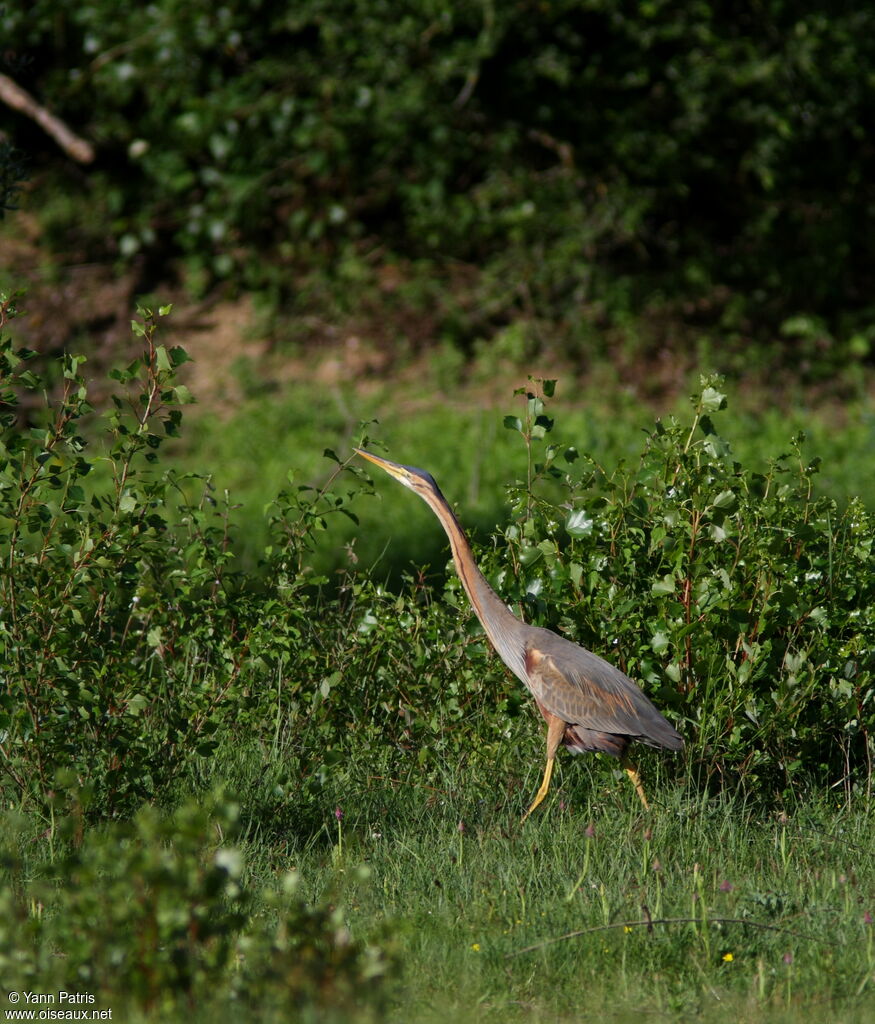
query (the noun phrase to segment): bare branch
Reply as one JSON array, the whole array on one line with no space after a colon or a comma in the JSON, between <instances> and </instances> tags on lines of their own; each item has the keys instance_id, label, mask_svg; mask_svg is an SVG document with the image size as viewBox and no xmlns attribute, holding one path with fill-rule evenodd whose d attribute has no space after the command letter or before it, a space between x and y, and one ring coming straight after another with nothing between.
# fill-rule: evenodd
<instances>
[{"instance_id":1,"label":"bare branch","mask_svg":"<svg viewBox=\"0 0 875 1024\"><path fill-rule=\"evenodd\" d=\"M23 113L39 124L58 144L69 156L81 163L91 163L95 155L91 144L74 133L58 118L42 106L28 93L7 76L0 72L0 99L8 106Z\"/></svg>"}]
</instances>

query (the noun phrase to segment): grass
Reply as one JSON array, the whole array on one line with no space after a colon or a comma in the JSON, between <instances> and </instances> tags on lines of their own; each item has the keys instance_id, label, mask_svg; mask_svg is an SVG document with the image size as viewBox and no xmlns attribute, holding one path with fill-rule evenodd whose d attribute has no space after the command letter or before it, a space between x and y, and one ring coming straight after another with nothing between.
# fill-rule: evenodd
<instances>
[{"instance_id":1,"label":"grass","mask_svg":"<svg viewBox=\"0 0 875 1024\"><path fill-rule=\"evenodd\" d=\"M645 760L652 810L644 813L622 772L606 759L561 757L554 789L541 811L522 827L518 818L537 782L540 764L526 765L526 779L445 765L426 779L411 759L390 764L381 776L360 774L352 764L325 781L321 803L301 809L292 793L282 813L262 802L275 768L255 746L220 749L207 774L210 784L230 782L240 799L243 832L234 841L245 866L239 884L258 894L294 870L308 904L338 906L353 938L383 945L399 964L382 1019L392 1024L428 1024L441 1020L539 1022L650 1020L861 1023L871 1021L875 963L873 814L860 803L848 806L825 794L775 812L730 795L711 797L688 782L674 786L660 776L658 756ZM230 1009L240 1021L285 1020L287 1015L237 1003L191 1008L191 1018L204 1021ZM99 1005L130 1009L129 1019L157 1019L127 1003L128 994L121 988L100 995ZM48 854L46 830L23 845L29 862ZM372 1008L335 1018L364 1024L374 1019ZM44 887L40 893L40 914L54 913ZM273 913L256 898L255 917ZM229 845L218 830L212 843Z\"/></svg>"},{"instance_id":2,"label":"grass","mask_svg":"<svg viewBox=\"0 0 875 1024\"><path fill-rule=\"evenodd\" d=\"M238 541L243 567L253 570L266 538L263 510L293 470L295 483L320 484L334 468L321 454L327 446L345 458L360 436L359 423L374 420L366 432L387 444L389 457L429 469L450 500L458 505L465 527L484 538L507 517L504 487L525 476L526 454L518 436L502 427L503 416L520 412L522 399L511 395L514 388L526 383L525 375L499 369L481 355L453 384L428 362L417 375L323 386L315 379L292 379L271 392L255 391L229 417L195 411L186 414L185 444L177 449L176 458L184 468L219 467L212 479L219 495L226 489L237 508ZM773 395L765 381L755 385L728 385L729 409L719 415L717 426L741 462L750 466L787 451L790 439L803 430L808 438L805 453L822 461L818 487L841 504L857 494L871 507L875 504L875 402L864 394L841 404ZM644 405L621 387L606 385L597 374L589 381L561 378L549 411L557 423L550 440L574 445L608 467L638 459L644 435L659 417L690 415L687 398L666 397ZM346 564L350 544L362 566L380 565L379 573L395 578L411 564L443 567L447 559L441 533L430 528L427 510L411 508L405 496L379 486L380 504L363 501L356 507L362 526L337 524L313 561L319 570L330 572ZM696 391L696 378L679 383L679 395Z\"/></svg>"},{"instance_id":3,"label":"grass","mask_svg":"<svg viewBox=\"0 0 875 1024\"><path fill-rule=\"evenodd\" d=\"M521 828L518 818L541 765L532 765L522 791L500 777L470 777L448 765L442 785L425 784L412 763L391 782L372 777L326 786L324 808L302 829L277 832L273 820L250 820L244 851L254 877L295 867L310 899L340 902L353 935L388 934L403 967L389 1021L542 1021L663 1019L772 1021L805 1019L844 1022L871 1020L872 989L875 984L875 853L871 841L873 818L861 808L842 806L825 796L780 812L767 811L730 796L711 798L689 785L674 789L650 778L654 809L645 814L623 775L604 759L563 758L558 782L543 811ZM251 793L265 767L254 752L248 765Z\"/></svg>"}]
</instances>

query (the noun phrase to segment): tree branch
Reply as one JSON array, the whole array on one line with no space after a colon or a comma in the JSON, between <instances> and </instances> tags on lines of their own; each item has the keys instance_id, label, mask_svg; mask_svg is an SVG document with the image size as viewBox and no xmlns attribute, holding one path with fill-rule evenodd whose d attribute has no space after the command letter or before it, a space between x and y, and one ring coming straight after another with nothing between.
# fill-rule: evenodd
<instances>
[{"instance_id":1,"label":"tree branch","mask_svg":"<svg viewBox=\"0 0 875 1024\"><path fill-rule=\"evenodd\" d=\"M0 99L8 106L23 113L39 124L58 144L69 156L81 163L91 163L95 155L91 144L74 133L59 119L42 106L28 93L7 76L0 72Z\"/></svg>"}]
</instances>

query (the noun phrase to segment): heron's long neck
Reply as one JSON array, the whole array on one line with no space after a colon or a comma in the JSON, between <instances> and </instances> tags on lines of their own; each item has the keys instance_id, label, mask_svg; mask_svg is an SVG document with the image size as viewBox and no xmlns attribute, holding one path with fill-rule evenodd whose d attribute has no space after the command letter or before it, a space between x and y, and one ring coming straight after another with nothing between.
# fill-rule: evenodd
<instances>
[{"instance_id":1,"label":"heron's long neck","mask_svg":"<svg viewBox=\"0 0 875 1024\"><path fill-rule=\"evenodd\" d=\"M491 587L476 564L467 537L448 503L441 497L427 501L440 521L448 537L456 570L473 608L489 639L504 662L521 680L525 681L525 653L520 638L522 624L511 612Z\"/></svg>"}]
</instances>

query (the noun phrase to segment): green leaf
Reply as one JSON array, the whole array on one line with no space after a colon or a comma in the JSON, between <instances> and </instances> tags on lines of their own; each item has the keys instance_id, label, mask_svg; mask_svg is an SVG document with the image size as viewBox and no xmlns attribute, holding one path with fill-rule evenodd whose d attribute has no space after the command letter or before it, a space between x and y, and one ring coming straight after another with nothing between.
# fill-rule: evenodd
<instances>
[{"instance_id":1,"label":"green leaf","mask_svg":"<svg viewBox=\"0 0 875 1024\"><path fill-rule=\"evenodd\" d=\"M159 372L169 372L171 369L171 361L168 353L166 347L162 345L157 347L155 351L156 365Z\"/></svg>"},{"instance_id":2,"label":"green leaf","mask_svg":"<svg viewBox=\"0 0 875 1024\"><path fill-rule=\"evenodd\" d=\"M651 593L659 595L666 595L674 593L676 586L676 582L675 578L672 574L668 574L652 584L651 589Z\"/></svg>"},{"instance_id":3,"label":"green leaf","mask_svg":"<svg viewBox=\"0 0 875 1024\"><path fill-rule=\"evenodd\" d=\"M568 534L573 537L584 537L592 534L594 526L594 521L586 509L575 509L568 514L565 521L565 528Z\"/></svg>"},{"instance_id":4,"label":"green leaf","mask_svg":"<svg viewBox=\"0 0 875 1024\"><path fill-rule=\"evenodd\" d=\"M676 683L680 682L682 675L681 667L677 662L673 662L665 667L665 673L672 681Z\"/></svg>"},{"instance_id":5,"label":"green leaf","mask_svg":"<svg viewBox=\"0 0 875 1024\"><path fill-rule=\"evenodd\" d=\"M724 459L731 453L731 447L727 441L715 434L704 443L705 450L715 459Z\"/></svg>"},{"instance_id":6,"label":"green leaf","mask_svg":"<svg viewBox=\"0 0 875 1024\"><path fill-rule=\"evenodd\" d=\"M319 691L323 698L327 698L332 688L338 684L342 678L340 671L336 671L322 680L320 684Z\"/></svg>"},{"instance_id":7,"label":"green leaf","mask_svg":"<svg viewBox=\"0 0 875 1024\"><path fill-rule=\"evenodd\" d=\"M134 717L138 716L149 704L149 699L141 693L135 693L127 700L126 710L128 714Z\"/></svg>"},{"instance_id":8,"label":"green leaf","mask_svg":"<svg viewBox=\"0 0 875 1024\"><path fill-rule=\"evenodd\" d=\"M819 627L824 628L828 626L829 622L829 617L826 609L822 606L818 606L811 609L809 616Z\"/></svg>"},{"instance_id":9,"label":"green leaf","mask_svg":"<svg viewBox=\"0 0 875 1024\"><path fill-rule=\"evenodd\" d=\"M711 386L704 388L701 397L701 405L703 409L708 412L712 412L724 409L726 406L726 396Z\"/></svg>"},{"instance_id":10,"label":"green leaf","mask_svg":"<svg viewBox=\"0 0 875 1024\"><path fill-rule=\"evenodd\" d=\"M663 631L658 631L652 635L650 643L651 648L656 654L660 654L667 650L670 644L669 636Z\"/></svg>"},{"instance_id":11,"label":"green leaf","mask_svg":"<svg viewBox=\"0 0 875 1024\"><path fill-rule=\"evenodd\" d=\"M714 542L719 544L726 540L730 533L724 525L715 523L710 526L709 531L709 535Z\"/></svg>"},{"instance_id":12,"label":"green leaf","mask_svg":"<svg viewBox=\"0 0 875 1024\"><path fill-rule=\"evenodd\" d=\"M509 430L515 430L522 433L522 423L521 418L510 415L506 415L503 420L504 427Z\"/></svg>"},{"instance_id":13,"label":"green leaf","mask_svg":"<svg viewBox=\"0 0 875 1024\"><path fill-rule=\"evenodd\" d=\"M546 433L550 432L553 428L554 420L544 415L538 415L531 429L531 437L540 439L544 437Z\"/></svg>"},{"instance_id":14,"label":"green leaf","mask_svg":"<svg viewBox=\"0 0 875 1024\"><path fill-rule=\"evenodd\" d=\"M544 553L539 547L533 546L520 548L519 559L522 565L527 567L533 565L543 557Z\"/></svg>"}]
</instances>

